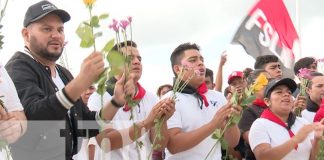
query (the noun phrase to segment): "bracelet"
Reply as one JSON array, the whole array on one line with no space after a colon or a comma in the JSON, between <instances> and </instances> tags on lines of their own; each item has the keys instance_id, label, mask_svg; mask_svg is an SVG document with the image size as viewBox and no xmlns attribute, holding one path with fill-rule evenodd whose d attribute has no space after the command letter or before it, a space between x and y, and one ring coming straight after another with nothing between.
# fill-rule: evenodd
<instances>
[{"instance_id":1,"label":"bracelet","mask_svg":"<svg viewBox=\"0 0 324 160\"><path fill-rule=\"evenodd\" d=\"M110 101L112 105L116 107L116 108L120 108L124 106L125 105L121 105L119 104L112 98Z\"/></svg>"}]
</instances>

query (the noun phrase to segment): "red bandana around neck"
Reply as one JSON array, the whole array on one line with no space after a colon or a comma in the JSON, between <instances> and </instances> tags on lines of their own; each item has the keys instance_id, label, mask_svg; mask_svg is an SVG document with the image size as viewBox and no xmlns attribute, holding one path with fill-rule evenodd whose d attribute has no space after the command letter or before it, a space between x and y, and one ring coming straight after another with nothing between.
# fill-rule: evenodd
<instances>
[{"instance_id":1,"label":"red bandana around neck","mask_svg":"<svg viewBox=\"0 0 324 160\"><path fill-rule=\"evenodd\" d=\"M295 136L293 132L292 132L290 128L289 131L287 128L288 126L278 117L269 109L265 109L261 115L260 117L263 118L267 119L281 126L288 130L288 131L290 137L294 137ZM295 150L297 150L298 146L297 144L295 147Z\"/></svg>"},{"instance_id":2,"label":"red bandana around neck","mask_svg":"<svg viewBox=\"0 0 324 160\"><path fill-rule=\"evenodd\" d=\"M136 95L132 98L133 101L137 101L139 102L144 96L146 92L146 90L138 83L136 83L136 84L138 91ZM128 106L127 102L123 108L123 111L127 112L128 111L131 109L131 106Z\"/></svg>"},{"instance_id":3,"label":"red bandana around neck","mask_svg":"<svg viewBox=\"0 0 324 160\"><path fill-rule=\"evenodd\" d=\"M197 89L198 94L200 95L204 103L205 107L208 107L209 105L209 104L205 95L204 95L208 90L206 83L205 82L201 84Z\"/></svg>"},{"instance_id":4,"label":"red bandana around neck","mask_svg":"<svg viewBox=\"0 0 324 160\"><path fill-rule=\"evenodd\" d=\"M267 108L267 106L264 101L263 99L257 99L259 98L256 99L253 101L253 105L263 108Z\"/></svg>"}]
</instances>

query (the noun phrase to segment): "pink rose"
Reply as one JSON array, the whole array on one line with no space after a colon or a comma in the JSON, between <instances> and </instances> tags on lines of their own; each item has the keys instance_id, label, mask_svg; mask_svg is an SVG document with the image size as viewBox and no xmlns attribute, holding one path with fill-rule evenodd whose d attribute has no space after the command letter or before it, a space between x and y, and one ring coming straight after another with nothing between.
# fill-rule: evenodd
<instances>
[{"instance_id":1,"label":"pink rose","mask_svg":"<svg viewBox=\"0 0 324 160\"><path fill-rule=\"evenodd\" d=\"M129 16L127 18L130 24L132 22L132 18L133 17Z\"/></svg>"},{"instance_id":2,"label":"pink rose","mask_svg":"<svg viewBox=\"0 0 324 160\"><path fill-rule=\"evenodd\" d=\"M113 19L113 22L110 26L109 24L109 28L113 29L114 31L118 32L119 29L118 22L116 19Z\"/></svg>"},{"instance_id":3,"label":"pink rose","mask_svg":"<svg viewBox=\"0 0 324 160\"><path fill-rule=\"evenodd\" d=\"M130 22L127 20L121 20L120 23L120 27L124 29L125 30L127 26L128 26Z\"/></svg>"}]
</instances>

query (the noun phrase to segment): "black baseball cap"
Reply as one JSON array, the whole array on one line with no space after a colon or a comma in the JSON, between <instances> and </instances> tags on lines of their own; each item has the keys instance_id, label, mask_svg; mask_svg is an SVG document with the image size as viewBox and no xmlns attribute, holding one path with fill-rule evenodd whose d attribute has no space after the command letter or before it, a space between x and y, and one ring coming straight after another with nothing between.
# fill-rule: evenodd
<instances>
[{"instance_id":1,"label":"black baseball cap","mask_svg":"<svg viewBox=\"0 0 324 160\"><path fill-rule=\"evenodd\" d=\"M284 78L280 79L274 79L269 82L264 91L264 96L267 98L269 98L270 94L274 89L276 87L280 85L286 85L292 93L297 89L297 85L295 81L293 79L287 78Z\"/></svg>"},{"instance_id":2,"label":"black baseball cap","mask_svg":"<svg viewBox=\"0 0 324 160\"><path fill-rule=\"evenodd\" d=\"M26 27L31 23L36 21L44 17L50 13L52 13L58 15L61 19L63 23L64 23L70 20L71 17L70 17L69 13L61 9L59 9L53 4L48 1L44 0L30 6L27 11L25 15L24 21L23 23L24 27Z\"/></svg>"}]
</instances>

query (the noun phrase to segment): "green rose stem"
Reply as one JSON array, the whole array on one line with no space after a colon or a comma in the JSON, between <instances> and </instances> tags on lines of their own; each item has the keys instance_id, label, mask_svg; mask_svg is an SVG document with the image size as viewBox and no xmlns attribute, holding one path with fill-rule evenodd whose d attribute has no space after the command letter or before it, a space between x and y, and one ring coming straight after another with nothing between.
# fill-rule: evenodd
<instances>
[{"instance_id":1,"label":"green rose stem","mask_svg":"<svg viewBox=\"0 0 324 160\"><path fill-rule=\"evenodd\" d=\"M91 24L92 16L92 5L90 5L89 8L89 14L91 19L90 22L91 30L91 34L94 35L94 28L92 22ZM96 46L95 39L95 35L93 38L93 46L95 52L96 50Z\"/></svg>"},{"instance_id":2,"label":"green rose stem","mask_svg":"<svg viewBox=\"0 0 324 160\"><path fill-rule=\"evenodd\" d=\"M208 153L206 157L205 156L205 160L207 160L207 159L218 143L219 141L223 140L223 137L225 132L232 122L233 117L232 114L229 120L226 124L224 128L221 132L220 137L222 138L219 138L219 140L215 142L213 146L209 152ZM227 154L227 149L226 151L226 156Z\"/></svg>"}]
</instances>

